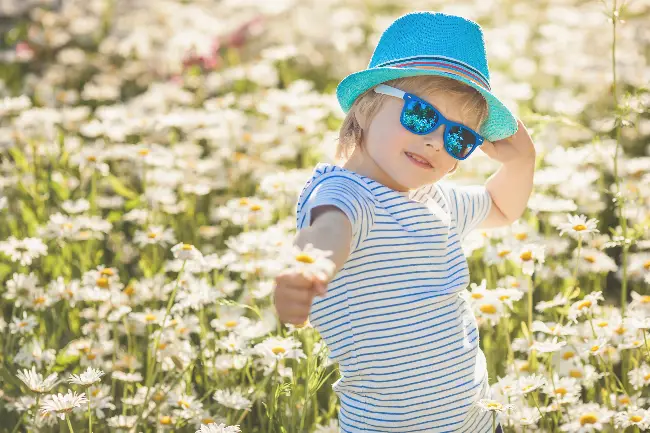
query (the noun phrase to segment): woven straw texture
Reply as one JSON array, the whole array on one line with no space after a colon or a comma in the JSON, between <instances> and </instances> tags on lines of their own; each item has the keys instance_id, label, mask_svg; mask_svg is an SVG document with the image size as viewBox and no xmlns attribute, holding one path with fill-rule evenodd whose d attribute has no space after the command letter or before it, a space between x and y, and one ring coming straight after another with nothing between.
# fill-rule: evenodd
<instances>
[{"instance_id":1,"label":"woven straw texture","mask_svg":"<svg viewBox=\"0 0 650 433\"><path fill-rule=\"evenodd\" d=\"M456 79L476 89L485 97L489 107L489 113L479 132L489 141L493 141L505 138L514 134L518 128L516 119L512 113L489 89L489 74L487 58L482 30L478 24L463 17L435 12L414 12L402 16L395 20L382 34L366 70L350 74L341 81L336 89L337 97L343 111L347 113L357 97L370 88L383 82L402 77L422 75L437 75ZM418 63L417 67L399 66L394 65ZM425 69L440 64L445 65L436 69ZM393 64L389 66L380 66L388 62Z\"/></svg>"}]
</instances>

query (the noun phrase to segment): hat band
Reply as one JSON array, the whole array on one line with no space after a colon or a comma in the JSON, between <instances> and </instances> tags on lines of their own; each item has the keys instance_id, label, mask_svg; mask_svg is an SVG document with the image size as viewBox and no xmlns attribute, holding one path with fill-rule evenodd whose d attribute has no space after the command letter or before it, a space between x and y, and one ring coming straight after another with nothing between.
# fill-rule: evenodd
<instances>
[{"instance_id":1,"label":"hat band","mask_svg":"<svg viewBox=\"0 0 650 433\"><path fill-rule=\"evenodd\" d=\"M398 59L376 65L375 68L384 67L409 68L418 69L434 70L460 76L489 91L491 90L488 80L477 70L459 61L440 56L419 56L405 59Z\"/></svg>"}]
</instances>

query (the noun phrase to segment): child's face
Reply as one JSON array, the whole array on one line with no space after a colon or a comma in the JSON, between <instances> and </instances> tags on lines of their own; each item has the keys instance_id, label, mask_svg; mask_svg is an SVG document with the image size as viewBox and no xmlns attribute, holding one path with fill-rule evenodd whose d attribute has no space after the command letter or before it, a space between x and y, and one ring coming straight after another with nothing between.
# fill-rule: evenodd
<instances>
[{"instance_id":1,"label":"child's face","mask_svg":"<svg viewBox=\"0 0 650 433\"><path fill-rule=\"evenodd\" d=\"M459 161L448 154L444 147L443 139L445 126L442 125L427 135L416 135L405 129L400 122L403 100L391 97L386 100L369 125L364 128L365 142L365 153L359 149L355 149L347 168L351 168L393 189L403 191L414 189L424 185L433 183L444 177ZM448 95L415 95L429 102L442 112L444 116L450 120L462 123L475 129L477 125L468 124L461 114L460 105L458 99ZM407 156L407 152L416 154L428 160L432 167L424 167L414 162ZM354 155L362 152L364 155Z\"/></svg>"}]
</instances>

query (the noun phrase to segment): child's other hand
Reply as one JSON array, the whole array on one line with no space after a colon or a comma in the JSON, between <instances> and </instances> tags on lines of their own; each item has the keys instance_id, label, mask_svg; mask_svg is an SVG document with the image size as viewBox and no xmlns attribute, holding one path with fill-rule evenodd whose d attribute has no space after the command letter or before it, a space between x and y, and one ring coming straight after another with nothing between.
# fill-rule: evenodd
<instances>
[{"instance_id":1,"label":"child's other hand","mask_svg":"<svg viewBox=\"0 0 650 433\"><path fill-rule=\"evenodd\" d=\"M301 273L294 270L288 270L281 273L275 278L274 297L274 303L280 319L282 323L288 323L296 325L302 325L307 321L311 308L312 301L315 296L324 296L327 290L327 282L314 277L308 277Z\"/></svg>"}]
</instances>

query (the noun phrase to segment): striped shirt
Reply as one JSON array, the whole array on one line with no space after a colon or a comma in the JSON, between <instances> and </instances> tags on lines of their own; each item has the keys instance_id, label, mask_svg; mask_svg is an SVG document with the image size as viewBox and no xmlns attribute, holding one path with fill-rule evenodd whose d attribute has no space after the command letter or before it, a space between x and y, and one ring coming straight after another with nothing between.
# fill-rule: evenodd
<instances>
[{"instance_id":1,"label":"striped shirt","mask_svg":"<svg viewBox=\"0 0 650 433\"><path fill-rule=\"evenodd\" d=\"M351 222L353 232L348 260L328 285L327 295L313 299L309 320L329 347L331 360L338 363L341 376L332 387L340 399L339 424L342 433L372 432L437 432L492 433L492 414L481 412L475 403L480 399L490 397L485 358L480 348L476 320L468 303L458 294L469 285L469 270L461 246L462 239L488 215L492 202L484 185L457 186L445 181L427 185L409 193L401 193L369 178L335 165L319 163L300 194L297 205L297 229L310 226L310 210L319 205L333 205L342 210Z\"/></svg>"}]
</instances>

